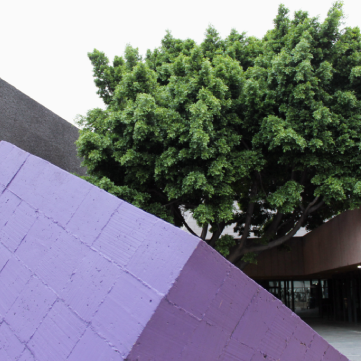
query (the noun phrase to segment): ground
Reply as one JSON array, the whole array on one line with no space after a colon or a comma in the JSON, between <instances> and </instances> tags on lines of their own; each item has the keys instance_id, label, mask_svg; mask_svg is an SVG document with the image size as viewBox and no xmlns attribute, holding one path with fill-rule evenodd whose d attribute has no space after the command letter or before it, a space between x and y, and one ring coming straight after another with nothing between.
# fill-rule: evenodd
<instances>
[{"instance_id":1,"label":"ground","mask_svg":"<svg viewBox=\"0 0 361 361\"><path fill-rule=\"evenodd\" d=\"M322 320L314 318L308 319L303 319L317 332L328 342L351 361L361 361L361 324L353 324L336 322L328 320Z\"/></svg>"}]
</instances>

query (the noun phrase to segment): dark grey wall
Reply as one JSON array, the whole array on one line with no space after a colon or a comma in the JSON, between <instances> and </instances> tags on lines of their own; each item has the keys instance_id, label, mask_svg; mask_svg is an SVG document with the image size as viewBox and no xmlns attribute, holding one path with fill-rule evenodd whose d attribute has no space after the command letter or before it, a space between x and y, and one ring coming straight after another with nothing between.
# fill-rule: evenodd
<instances>
[{"instance_id":1,"label":"dark grey wall","mask_svg":"<svg viewBox=\"0 0 361 361\"><path fill-rule=\"evenodd\" d=\"M10 142L26 151L42 158L67 171L79 174L85 174L85 169L80 167L81 160L77 156L75 142L78 137L78 129L71 124L55 114L0 78L0 140L4 140Z\"/></svg>"}]
</instances>

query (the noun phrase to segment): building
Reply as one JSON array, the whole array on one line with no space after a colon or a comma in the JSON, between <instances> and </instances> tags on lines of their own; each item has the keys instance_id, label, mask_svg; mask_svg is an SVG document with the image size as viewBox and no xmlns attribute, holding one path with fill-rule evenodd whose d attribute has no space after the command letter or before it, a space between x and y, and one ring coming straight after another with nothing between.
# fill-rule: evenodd
<instances>
[{"instance_id":1,"label":"building","mask_svg":"<svg viewBox=\"0 0 361 361\"><path fill-rule=\"evenodd\" d=\"M69 172L76 173L81 175L85 175L85 169L80 166L81 160L77 156L75 142L78 138L78 128L66 121L0 78L0 140L5 140L27 151L48 161Z\"/></svg>"},{"instance_id":2,"label":"building","mask_svg":"<svg viewBox=\"0 0 361 361\"><path fill-rule=\"evenodd\" d=\"M301 237L295 237L288 244L290 248L281 247L268 250L260 254L257 265L249 265L244 269L245 273L267 289L298 314L305 317L321 317L341 321L361 323L361 209L358 210L348 211L330 220L315 230Z\"/></svg>"}]
</instances>

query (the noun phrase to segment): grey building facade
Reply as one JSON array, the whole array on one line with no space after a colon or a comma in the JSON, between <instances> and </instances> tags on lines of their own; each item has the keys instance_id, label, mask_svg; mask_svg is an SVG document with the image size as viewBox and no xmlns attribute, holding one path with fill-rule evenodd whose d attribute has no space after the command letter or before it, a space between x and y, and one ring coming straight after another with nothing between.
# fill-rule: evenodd
<instances>
[{"instance_id":1,"label":"grey building facade","mask_svg":"<svg viewBox=\"0 0 361 361\"><path fill-rule=\"evenodd\" d=\"M0 140L4 140L13 144L28 152L40 157L69 172L85 175L85 168L81 167L81 161L77 156L75 142L78 138L79 134L76 127L35 101L11 85L0 78Z\"/></svg>"}]
</instances>

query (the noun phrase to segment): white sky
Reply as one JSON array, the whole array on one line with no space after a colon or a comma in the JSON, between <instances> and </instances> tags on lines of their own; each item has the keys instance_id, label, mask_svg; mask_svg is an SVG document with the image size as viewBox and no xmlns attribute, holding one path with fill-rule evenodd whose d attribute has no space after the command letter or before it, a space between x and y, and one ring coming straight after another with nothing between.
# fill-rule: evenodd
<instances>
[{"instance_id":1,"label":"white sky","mask_svg":"<svg viewBox=\"0 0 361 361\"><path fill-rule=\"evenodd\" d=\"M146 50L158 47L168 28L176 38L191 38L198 42L202 42L205 30L209 24L214 25L224 39L233 27L240 32L246 31L250 35L261 37L271 28L281 0L245 1L184 0L176 2L160 0L147 1L141 0L136 1L104 0L100 1L86 0L65 0L56 2L47 0L14 0L1 2L0 9L1 16L0 27L1 40L0 77L71 123L77 114L86 114L87 110L103 105L96 93L96 88L93 82L91 65L86 54L95 48L104 52L111 61L115 55L122 55L127 43L139 48L141 54L145 54ZM284 0L283 3L293 12L300 9L308 11L311 16L319 15L323 20L333 2L332 0L308 0L298 1ZM344 0L344 11L347 16L346 26L360 26L361 1L357 0Z\"/></svg>"}]
</instances>

